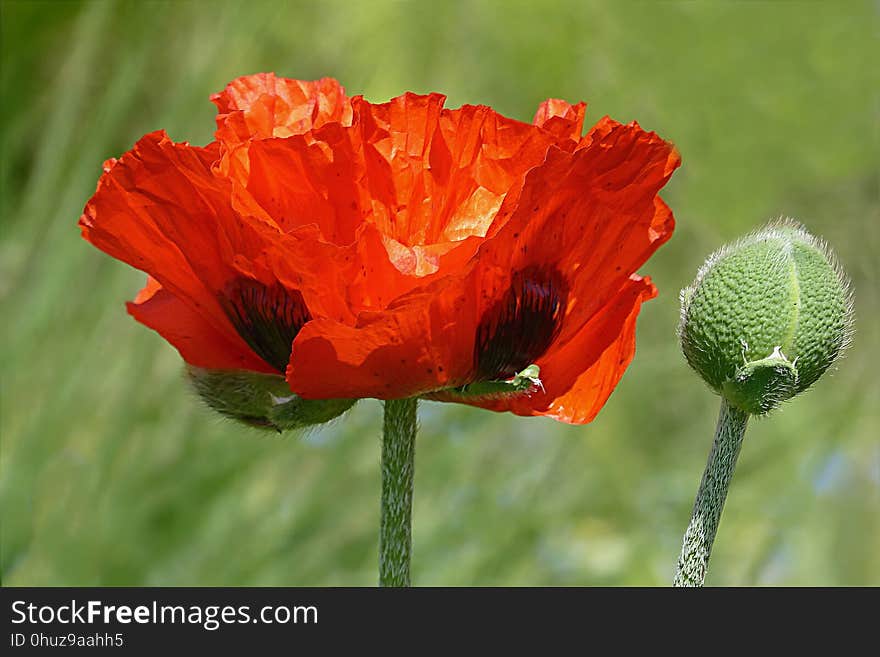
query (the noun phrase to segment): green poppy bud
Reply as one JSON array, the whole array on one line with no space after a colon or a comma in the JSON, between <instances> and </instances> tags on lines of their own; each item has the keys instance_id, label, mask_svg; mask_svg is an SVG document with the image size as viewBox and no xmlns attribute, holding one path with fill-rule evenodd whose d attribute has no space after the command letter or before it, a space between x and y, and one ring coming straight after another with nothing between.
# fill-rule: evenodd
<instances>
[{"instance_id":1,"label":"green poppy bud","mask_svg":"<svg viewBox=\"0 0 880 657\"><path fill-rule=\"evenodd\" d=\"M852 298L849 280L826 245L792 220L776 221L762 229L718 250L701 267L693 284L682 291L679 334L683 351L689 365L717 392L738 408L750 414L763 414L812 385L835 361L849 343L853 325Z\"/></svg>"},{"instance_id":2,"label":"green poppy bud","mask_svg":"<svg viewBox=\"0 0 880 657\"><path fill-rule=\"evenodd\" d=\"M187 365L187 377L195 390L207 405L225 417L240 421L253 427L281 431L320 425L336 418L352 407L357 400L351 399L336 399L306 400L292 393L282 376L245 371L211 370Z\"/></svg>"}]
</instances>

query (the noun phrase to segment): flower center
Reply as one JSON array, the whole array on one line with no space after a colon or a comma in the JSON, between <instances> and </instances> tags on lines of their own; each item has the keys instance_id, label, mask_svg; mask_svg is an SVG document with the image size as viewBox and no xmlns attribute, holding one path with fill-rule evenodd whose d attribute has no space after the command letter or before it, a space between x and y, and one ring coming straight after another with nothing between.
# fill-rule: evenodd
<instances>
[{"instance_id":1,"label":"flower center","mask_svg":"<svg viewBox=\"0 0 880 657\"><path fill-rule=\"evenodd\" d=\"M281 373L285 373L291 354L292 342L304 324L312 318L300 292L288 290L277 284L266 286L259 282L248 279L238 279L228 285L220 300L221 304L237 332L256 354Z\"/></svg>"},{"instance_id":2,"label":"flower center","mask_svg":"<svg viewBox=\"0 0 880 657\"><path fill-rule=\"evenodd\" d=\"M533 267L513 274L510 289L483 315L477 330L474 358L478 380L498 380L511 378L534 362L545 353L558 333L568 294L560 274L555 271L544 271Z\"/></svg>"}]
</instances>

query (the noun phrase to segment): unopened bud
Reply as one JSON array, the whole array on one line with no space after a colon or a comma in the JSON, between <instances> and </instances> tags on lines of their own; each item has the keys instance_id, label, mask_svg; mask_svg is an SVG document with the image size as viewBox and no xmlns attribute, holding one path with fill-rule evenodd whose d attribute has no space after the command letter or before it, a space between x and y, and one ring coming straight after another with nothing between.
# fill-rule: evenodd
<instances>
[{"instance_id":1,"label":"unopened bud","mask_svg":"<svg viewBox=\"0 0 880 657\"><path fill-rule=\"evenodd\" d=\"M701 268L694 283L682 291L679 333L684 354L690 366L716 391L741 410L753 414L763 414L812 385L834 362L849 343L853 321L850 283L828 247L793 220L774 223L713 253Z\"/></svg>"}]
</instances>

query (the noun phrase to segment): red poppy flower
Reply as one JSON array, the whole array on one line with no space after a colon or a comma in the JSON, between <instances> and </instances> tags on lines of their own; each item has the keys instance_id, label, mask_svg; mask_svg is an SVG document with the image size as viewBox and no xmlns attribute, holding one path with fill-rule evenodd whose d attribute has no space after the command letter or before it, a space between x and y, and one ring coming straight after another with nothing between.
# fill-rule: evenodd
<instances>
[{"instance_id":1,"label":"red poppy flower","mask_svg":"<svg viewBox=\"0 0 880 657\"><path fill-rule=\"evenodd\" d=\"M100 249L150 274L147 286L128 307L133 316L165 337L189 364L204 368L284 374L292 391L305 399L423 396L578 423L593 419L633 357L635 319L642 301L657 295L652 283L634 272L672 234L673 214L657 195L680 161L674 148L654 134L604 118L582 138L585 105L549 99L540 106L532 125L509 119L482 105L445 109L443 95L405 94L380 105L347 95L334 79L304 82L262 74L238 79L212 98L218 108L216 140L204 148L173 142L162 132L148 134L118 160L110 160L80 221L84 237ZM479 382L509 379L531 363L540 366L541 387L513 394L463 398L460 387Z\"/></svg>"}]
</instances>

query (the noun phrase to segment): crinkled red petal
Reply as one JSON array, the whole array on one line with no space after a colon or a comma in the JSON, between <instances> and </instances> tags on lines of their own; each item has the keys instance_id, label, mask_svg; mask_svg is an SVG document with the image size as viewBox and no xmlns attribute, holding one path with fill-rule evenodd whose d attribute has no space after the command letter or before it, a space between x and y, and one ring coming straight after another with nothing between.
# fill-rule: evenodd
<instances>
[{"instance_id":1,"label":"crinkled red petal","mask_svg":"<svg viewBox=\"0 0 880 657\"><path fill-rule=\"evenodd\" d=\"M217 166L223 173L242 179L246 177L248 168L247 164L246 145L250 140L303 134L330 122L351 123L351 104L342 86L332 78L307 81L278 77L273 73L261 73L238 78L230 83L222 92L212 95L211 99L218 108L216 139L224 146L224 152Z\"/></svg>"},{"instance_id":2,"label":"crinkled red petal","mask_svg":"<svg viewBox=\"0 0 880 657\"><path fill-rule=\"evenodd\" d=\"M583 342L587 324L598 325L609 306L638 267L671 235L674 223L670 210L656 195L680 161L673 146L636 126L603 121L573 153L553 148L544 163L528 172L521 194L505 200L499 214L505 215L503 225L491 239L486 239L460 276L441 280L400 300L384 311L362 316L355 328L330 321L310 323L296 339L287 378L293 390L307 397L333 396L337 384L350 396L388 398L409 396L473 380L475 332L481 317L509 290L515 272L554 270L568 283L567 303L559 332L547 354L553 354L575 341ZM568 408L570 418L590 418L590 410ZM597 340L589 352L597 359L606 349ZM418 364L399 375L401 362ZM580 367L606 375L581 361Z\"/></svg>"},{"instance_id":3,"label":"crinkled red petal","mask_svg":"<svg viewBox=\"0 0 880 657\"><path fill-rule=\"evenodd\" d=\"M349 122L351 115L350 101L339 82L331 78L307 81L278 77L273 73L261 73L241 77L229 83L223 91L211 96L211 100L218 108L218 126L226 122L225 116L242 111L242 117L248 127L247 136L259 138L300 134L329 122Z\"/></svg>"},{"instance_id":4,"label":"crinkled red petal","mask_svg":"<svg viewBox=\"0 0 880 657\"><path fill-rule=\"evenodd\" d=\"M375 287L391 288L397 296L420 283L419 279L460 270L474 254L486 235L498 230L498 211L503 201L517 196L526 172L543 162L550 146L563 143L573 150L575 133L580 131L583 105L554 109L562 114L545 116L567 126L565 135L505 118L485 106L467 106L454 110L443 109L444 96L406 94L383 104L371 104L358 97L352 100L353 114L351 128L335 122L303 135L282 139L253 140L247 147L249 175L237 192L237 208L259 215L286 232L315 223L326 241L344 246L358 239L365 224L373 225L381 235L386 257L399 273L411 278L390 283L387 276L372 282Z\"/></svg>"},{"instance_id":5,"label":"crinkled red petal","mask_svg":"<svg viewBox=\"0 0 880 657\"><path fill-rule=\"evenodd\" d=\"M295 340L287 375L292 390L306 398L374 397L384 399L407 397L463 382L471 367L472 343L459 329L462 324L476 325L472 304L463 286L449 284L444 280L398 299L387 311L361 313L356 327L326 319L315 320L305 325Z\"/></svg>"},{"instance_id":6,"label":"crinkled red petal","mask_svg":"<svg viewBox=\"0 0 880 657\"><path fill-rule=\"evenodd\" d=\"M623 284L672 234L674 221L671 211L657 195L681 161L676 150L653 133L645 133L636 124L624 125L615 123L612 130L594 136L594 141L572 153L554 150L543 165L532 170L516 203L503 205L500 214L509 214L497 235L483 244L479 252L479 289L485 292L481 314L509 289L514 272L553 269L568 282L568 305L558 341L565 343L595 313L604 306Z\"/></svg>"},{"instance_id":7,"label":"crinkled red petal","mask_svg":"<svg viewBox=\"0 0 880 657\"><path fill-rule=\"evenodd\" d=\"M204 368L259 371L271 371L237 336L231 338L213 326L189 304L177 298L154 279L149 276L147 284L133 301L127 304L128 312L138 321L156 331L179 351L182 358L189 364Z\"/></svg>"},{"instance_id":8,"label":"crinkled red petal","mask_svg":"<svg viewBox=\"0 0 880 657\"><path fill-rule=\"evenodd\" d=\"M571 147L581 140L586 109L586 103L582 102L572 105L566 101L558 99L549 99L541 103L535 115L533 123L557 136L559 146L563 148L567 145ZM566 145L566 140L573 142Z\"/></svg>"},{"instance_id":9,"label":"crinkled red petal","mask_svg":"<svg viewBox=\"0 0 880 657\"><path fill-rule=\"evenodd\" d=\"M524 416L542 415L571 424L584 424L594 419L611 394L630 363L635 352L635 331L636 319L642 303L656 296L656 289L647 278L633 277L604 308L582 327L576 335L563 346L556 345L538 361L543 389L538 388L529 393L505 398L464 400L460 397L443 398L442 394L431 396L434 400L464 403L499 412L508 411Z\"/></svg>"},{"instance_id":10,"label":"crinkled red petal","mask_svg":"<svg viewBox=\"0 0 880 657\"><path fill-rule=\"evenodd\" d=\"M233 327L219 300L230 284L240 278L251 278L270 284L276 280L264 263L265 246L273 236L261 223L248 221L233 210L229 202L229 182L212 175L211 166L217 155L217 147L199 148L172 142L163 131L147 135L110 167L100 179L96 193L89 201L80 220L83 236L97 247L154 277L171 296L188 306L231 343L238 345L235 360L241 360L241 352L248 349ZM271 372L267 365L252 367Z\"/></svg>"}]
</instances>

